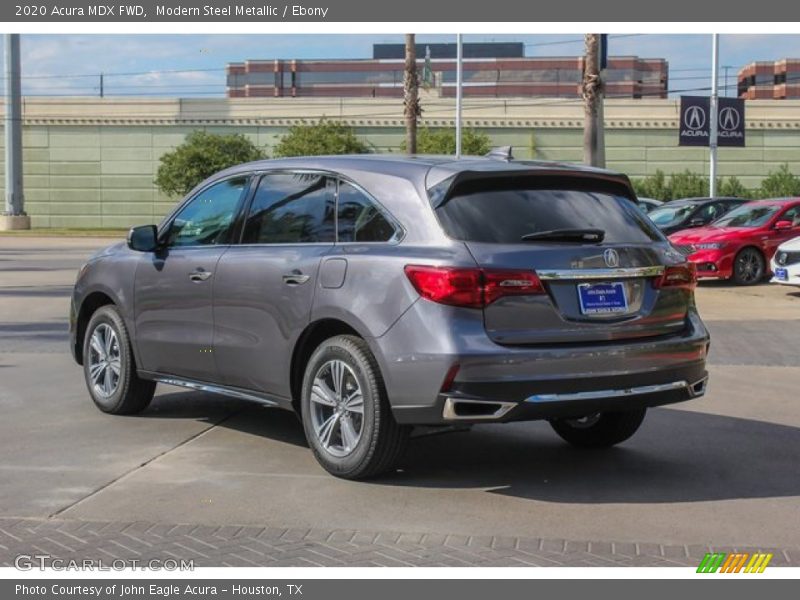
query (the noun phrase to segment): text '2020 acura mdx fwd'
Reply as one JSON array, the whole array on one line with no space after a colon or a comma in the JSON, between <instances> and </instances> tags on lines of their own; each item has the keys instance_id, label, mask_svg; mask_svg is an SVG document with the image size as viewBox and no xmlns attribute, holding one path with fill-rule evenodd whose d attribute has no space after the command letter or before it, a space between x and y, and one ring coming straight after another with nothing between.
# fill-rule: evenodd
<instances>
[{"instance_id":1,"label":"text '2020 acura mdx fwd'","mask_svg":"<svg viewBox=\"0 0 800 600\"><path fill-rule=\"evenodd\" d=\"M705 393L708 336L694 304L695 271L635 205L628 177L578 166L481 158L350 156L260 161L227 169L197 186L159 226L133 227L127 240L98 253L81 269L72 296L71 345L95 404L108 413L131 414L147 408L157 382L227 394L298 412L310 446L323 468L340 477L363 478L388 470L402 454L413 425L436 426L547 419L558 434L573 445L608 447L632 436L649 407L687 400Z\"/></svg>"}]
</instances>

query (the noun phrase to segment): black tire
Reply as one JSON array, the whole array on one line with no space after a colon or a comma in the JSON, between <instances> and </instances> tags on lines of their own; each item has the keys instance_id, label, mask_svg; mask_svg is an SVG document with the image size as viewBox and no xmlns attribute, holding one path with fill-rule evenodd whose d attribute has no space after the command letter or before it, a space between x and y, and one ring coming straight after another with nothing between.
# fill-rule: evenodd
<instances>
[{"instance_id":1,"label":"black tire","mask_svg":"<svg viewBox=\"0 0 800 600\"><path fill-rule=\"evenodd\" d=\"M638 430L646 414L646 409L618 412L607 412L589 416L582 419L566 419L552 420L551 425L558 435L574 446L595 448L612 446L627 440Z\"/></svg>"},{"instance_id":2,"label":"black tire","mask_svg":"<svg viewBox=\"0 0 800 600\"><path fill-rule=\"evenodd\" d=\"M136 367L129 336L123 320L115 306L107 305L100 308L92 315L87 326L83 347L84 376L90 394L96 406L103 412L119 415L128 415L141 412L149 405L154 394L156 383L138 378ZM92 346L93 337L96 331L107 332L109 327L116 337L116 346L112 345L109 355L118 356L119 374L112 392L106 395L99 389L103 384L95 385L91 372L93 365L92 361L98 353Z\"/></svg>"},{"instance_id":3,"label":"black tire","mask_svg":"<svg viewBox=\"0 0 800 600\"><path fill-rule=\"evenodd\" d=\"M736 285L744 286L757 284L763 279L765 274L766 262L762 253L756 248L750 247L742 249L738 252L734 259L733 268L733 280Z\"/></svg>"},{"instance_id":4,"label":"black tire","mask_svg":"<svg viewBox=\"0 0 800 600\"><path fill-rule=\"evenodd\" d=\"M326 340L314 351L307 364L303 380L301 403L302 419L307 440L317 460L325 470L335 476L347 479L364 479L376 476L392 468L405 451L411 428L397 424L393 417L382 377L376 361L364 339L351 335L341 335ZM349 413L343 408L342 416L334 420L328 433L329 449L316 431L326 429L320 424L328 409L331 414L338 409L315 401L312 407L312 388L317 377L333 376L332 365L342 362L349 368L341 382L344 391L337 394L329 385L328 391L332 391L342 407L346 405L344 397L348 384L360 394L362 401L362 412L360 418L356 411ZM351 448L345 448L344 420L351 424L352 432L360 424L358 439ZM339 454L334 454L335 429L338 425ZM319 393L315 393L315 398L319 399Z\"/></svg>"}]
</instances>

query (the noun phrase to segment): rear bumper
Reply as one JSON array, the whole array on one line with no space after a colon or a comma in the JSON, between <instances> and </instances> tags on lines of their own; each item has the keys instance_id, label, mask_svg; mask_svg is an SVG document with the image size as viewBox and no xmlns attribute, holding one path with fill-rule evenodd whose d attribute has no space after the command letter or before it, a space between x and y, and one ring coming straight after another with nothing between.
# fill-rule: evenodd
<instances>
[{"instance_id":1,"label":"rear bumper","mask_svg":"<svg viewBox=\"0 0 800 600\"><path fill-rule=\"evenodd\" d=\"M496 396L472 396L461 393L440 394L435 404L428 407L409 408L394 412L397 420L402 423L415 424L440 425L456 423L471 424L490 422L503 422L580 417L598 412L626 411L682 402L704 396L709 375L702 367L685 370L682 376L690 378L658 383L642 383L649 378L640 375L630 379L638 383L629 387L618 387L604 388L602 383L595 380L588 386L574 380L550 383L564 392L535 393L521 400L508 398L504 400ZM621 386L619 378L607 384ZM581 387L592 387L582 391L570 391ZM660 373L655 379L663 380L665 375ZM531 387L542 387L533 382Z\"/></svg>"},{"instance_id":2,"label":"rear bumper","mask_svg":"<svg viewBox=\"0 0 800 600\"><path fill-rule=\"evenodd\" d=\"M459 422L496 422L580 416L594 412L622 410L680 402L698 397L704 393L707 374L705 366L709 336L697 313L690 310L684 332L661 337L599 342L594 344L539 346L500 346L486 336L480 311L447 307L420 300L384 335L369 342L379 363L395 418L402 424L437 425ZM446 380L457 364L457 371L451 383Z\"/></svg>"}]
</instances>

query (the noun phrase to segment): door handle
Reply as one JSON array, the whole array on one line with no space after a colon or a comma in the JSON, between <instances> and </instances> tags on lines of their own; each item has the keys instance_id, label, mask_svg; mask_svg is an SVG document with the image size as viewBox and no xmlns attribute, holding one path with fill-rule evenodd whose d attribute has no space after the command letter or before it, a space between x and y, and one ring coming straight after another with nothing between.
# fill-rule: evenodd
<instances>
[{"instance_id":1,"label":"door handle","mask_svg":"<svg viewBox=\"0 0 800 600\"><path fill-rule=\"evenodd\" d=\"M295 270L290 273L283 275L283 282L288 285L298 285L306 283L310 279L309 275L302 274L302 272L298 270Z\"/></svg>"},{"instance_id":2,"label":"door handle","mask_svg":"<svg viewBox=\"0 0 800 600\"><path fill-rule=\"evenodd\" d=\"M201 269L197 269L197 270L189 274L189 278L192 282L199 283L207 280L212 274L212 272Z\"/></svg>"}]
</instances>

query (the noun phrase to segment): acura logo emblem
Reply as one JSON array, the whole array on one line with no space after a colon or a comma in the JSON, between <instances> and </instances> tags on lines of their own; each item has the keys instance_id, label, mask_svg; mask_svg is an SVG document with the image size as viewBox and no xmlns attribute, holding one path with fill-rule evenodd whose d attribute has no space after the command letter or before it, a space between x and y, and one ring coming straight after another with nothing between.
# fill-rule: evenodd
<instances>
[{"instance_id":1,"label":"acura logo emblem","mask_svg":"<svg viewBox=\"0 0 800 600\"><path fill-rule=\"evenodd\" d=\"M727 131L733 131L738 129L741 121L739 111L732 107L724 107L719 113L719 123L721 128Z\"/></svg>"},{"instance_id":2,"label":"acura logo emblem","mask_svg":"<svg viewBox=\"0 0 800 600\"><path fill-rule=\"evenodd\" d=\"M613 249L609 248L604 251L603 257L607 266L611 268L615 268L619 266L619 255L617 251Z\"/></svg>"},{"instance_id":3,"label":"acura logo emblem","mask_svg":"<svg viewBox=\"0 0 800 600\"><path fill-rule=\"evenodd\" d=\"M702 129L705 125L706 121L706 112L702 107L696 106L691 106L684 112L684 120L686 125L689 129L696 130Z\"/></svg>"},{"instance_id":4,"label":"acura logo emblem","mask_svg":"<svg viewBox=\"0 0 800 600\"><path fill-rule=\"evenodd\" d=\"M777 262L778 264L783 265L786 263L788 257L786 252L782 252L778 255Z\"/></svg>"}]
</instances>

